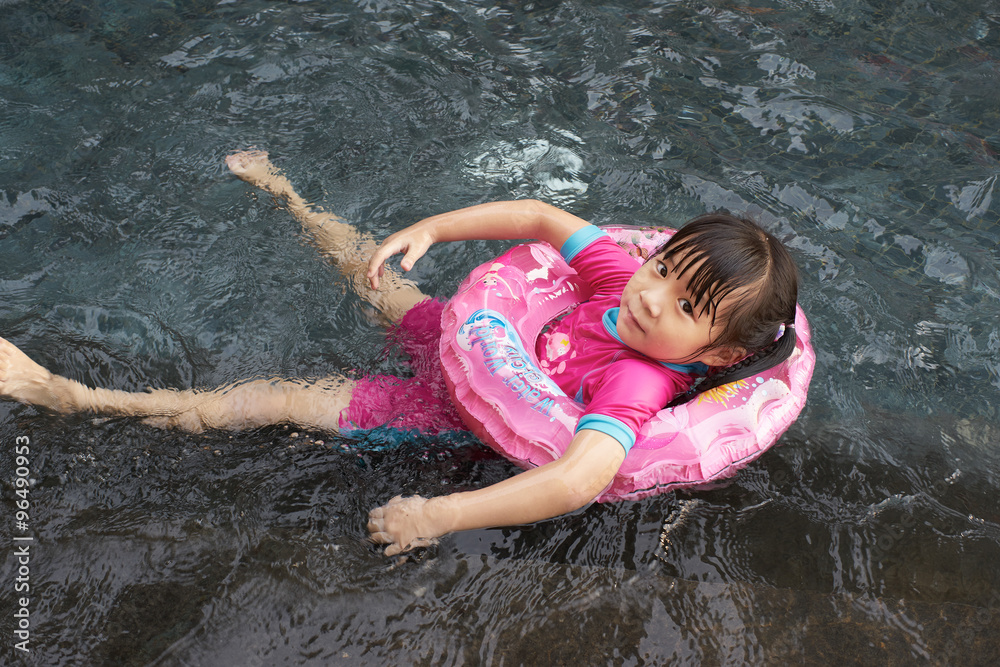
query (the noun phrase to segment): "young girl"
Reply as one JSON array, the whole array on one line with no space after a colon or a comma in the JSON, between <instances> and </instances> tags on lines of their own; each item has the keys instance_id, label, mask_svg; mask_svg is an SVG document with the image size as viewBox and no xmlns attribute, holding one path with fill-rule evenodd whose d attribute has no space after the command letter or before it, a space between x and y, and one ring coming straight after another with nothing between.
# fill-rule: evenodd
<instances>
[{"instance_id":1,"label":"young girl","mask_svg":"<svg viewBox=\"0 0 1000 667\"><path fill-rule=\"evenodd\" d=\"M446 392L437 356L442 302L426 297L413 283L384 266L390 256L404 252L400 266L407 272L434 242L474 239L540 239L554 246L595 290L594 295L545 333L536 348L553 380L569 395L579 397L587 408L563 457L486 488L434 498L397 497L370 512L368 528L374 541L385 544L387 556L428 544L446 533L475 528L529 523L573 511L589 503L612 481L644 423L670 402L684 400L702 390L757 373L788 358L795 346L796 268L784 246L752 222L722 214L705 215L690 222L636 271L634 261L599 229L569 213L540 202L528 200L485 204L427 218L387 238L380 246L335 216L314 211L272 166L265 153L247 151L226 158L232 173L284 200L326 256L336 262L354 288L391 323L393 336L410 356L415 376L407 379L379 376L355 380L336 375L319 381L265 380L237 383L211 391L154 390L143 394L90 388L48 372L7 341L0 339L0 396L62 412L94 411L106 414L141 416L154 425L200 431L206 428L240 429L283 423L344 433L387 425L436 433L464 428ZM693 384L712 369L717 370L692 389Z\"/></svg>"}]
</instances>

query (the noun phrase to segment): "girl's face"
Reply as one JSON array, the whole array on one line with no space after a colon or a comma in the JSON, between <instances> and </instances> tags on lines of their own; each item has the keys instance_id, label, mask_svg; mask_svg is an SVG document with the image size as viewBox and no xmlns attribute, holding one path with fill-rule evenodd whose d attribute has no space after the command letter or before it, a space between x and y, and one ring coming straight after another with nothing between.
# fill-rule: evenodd
<instances>
[{"instance_id":1,"label":"girl's face","mask_svg":"<svg viewBox=\"0 0 1000 667\"><path fill-rule=\"evenodd\" d=\"M691 274L691 270L682 278L678 277L675 270L677 258L664 261L662 254L644 263L628 282L622 295L617 325L617 333L626 345L656 360L684 364L699 361L710 366L728 366L743 356L743 351L717 347L705 349L721 331L722 318L717 316L713 327L712 312L703 312L702 304L695 308L693 295L689 292L687 279ZM736 297L731 293L717 306L722 313L726 313L729 300Z\"/></svg>"}]
</instances>

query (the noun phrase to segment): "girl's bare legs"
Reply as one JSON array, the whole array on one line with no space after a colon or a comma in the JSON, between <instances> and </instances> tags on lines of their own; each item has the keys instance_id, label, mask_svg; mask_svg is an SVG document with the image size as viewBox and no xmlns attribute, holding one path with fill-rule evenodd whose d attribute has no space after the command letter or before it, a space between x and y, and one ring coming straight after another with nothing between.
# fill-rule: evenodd
<instances>
[{"instance_id":1,"label":"girl's bare legs","mask_svg":"<svg viewBox=\"0 0 1000 667\"><path fill-rule=\"evenodd\" d=\"M292 423L302 427L333 431L338 429L340 414L349 403L354 382L345 378L333 377L314 382L283 380L258 380L234 384L209 391L153 390L149 392L131 392L89 388L79 383L51 373L28 357L12 343L0 338L0 398L18 401L62 413L91 412L114 416L137 416L154 426L181 429L192 432L214 429L238 430L282 423Z\"/></svg>"},{"instance_id":2,"label":"girl's bare legs","mask_svg":"<svg viewBox=\"0 0 1000 667\"><path fill-rule=\"evenodd\" d=\"M394 271L387 271L378 290L371 290L366 275L369 259L379 243L370 235L359 233L352 226L336 215L316 211L300 196L295 192L289 180L276 169L263 151L243 151L227 157L226 162L230 170L241 179L283 200L291 212L301 223L305 231L312 235L322 254L338 266L357 294L373 305L391 322L398 322L410 308L427 298L412 281L404 278Z\"/></svg>"},{"instance_id":3,"label":"girl's bare legs","mask_svg":"<svg viewBox=\"0 0 1000 667\"><path fill-rule=\"evenodd\" d=\"M349 405L354 382L343 377L332 377L313 382L289 380L258 380L233 384L208 391L153 390L149 392L131 392L89 388L77 382L53 374L33 361L11 343L0 337L0 398L19 401L63 413L94 412L107 415L144 417L146 422L159 427L174 427L194 432L210 429L237 430L281 423L293 423L302 427L334 431L338 430L340 413ZM314 238L322 253L338 265L359 295L374 305L389 321L398 322L411 307L427 298L412 282L388 271L380 290L371 290L366 278L367 259L378 245L373 238L359 233L337 216L314 211L294 190L287 178L276 171L264 151L245 151L228 156L226 163L235 175L285 201L291 211Z\"/></svg>"}]
</instances>

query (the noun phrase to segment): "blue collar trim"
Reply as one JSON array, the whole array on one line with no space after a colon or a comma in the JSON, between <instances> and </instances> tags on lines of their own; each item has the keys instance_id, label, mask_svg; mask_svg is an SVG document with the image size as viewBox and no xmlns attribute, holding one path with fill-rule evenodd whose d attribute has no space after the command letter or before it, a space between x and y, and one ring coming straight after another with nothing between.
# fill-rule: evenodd
<instances>
[{"instance_id":1,"label":"blue collar trim","mask_svg":"<svg viewBox=\"0 0 1000 667\"><path fill-rule=\"evenodd\" d=\"M688 364L675 364L661 361L657 361L663 366L675 371L695 376L703 376L707 374L709 370L708 366L701 362L695 362ZM617 332L617 321L620 310L619 306L607 310L602 318L602 322L606 331L622 344L628 347L621 339Z\"/></svg>"}]
</instances>

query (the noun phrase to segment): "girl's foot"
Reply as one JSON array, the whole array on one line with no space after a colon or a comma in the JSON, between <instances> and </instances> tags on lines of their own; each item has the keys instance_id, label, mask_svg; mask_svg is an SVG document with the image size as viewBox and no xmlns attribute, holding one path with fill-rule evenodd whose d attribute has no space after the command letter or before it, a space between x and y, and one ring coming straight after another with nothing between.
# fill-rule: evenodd
<instances>
[{"instance_id":1,"label":"girl's foot","mask_svg":"<svg viewBox=\"0 0 1000 667\"><path fill-rule=\"evenodd\" d=\"M226 165L235 176L275 196L288 197L295 194L288 179L277 173L276 167L270 162L267 151L253 150L235 152L225 158Z\"/></svg>"},{"instance_id":2,"label":"girl's foot","mask_svg":"<svg viewBox=\"0 0 1000 667\"><path fill-rule=\"evenodd\" d=\"M57 411L64 412L69 406L69 396L61 396L60 387L62 378L54 375L31 359L7 340L0 338L0 398L17 401Z\"/></svg>"}]
</instances>

